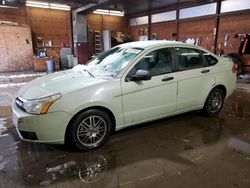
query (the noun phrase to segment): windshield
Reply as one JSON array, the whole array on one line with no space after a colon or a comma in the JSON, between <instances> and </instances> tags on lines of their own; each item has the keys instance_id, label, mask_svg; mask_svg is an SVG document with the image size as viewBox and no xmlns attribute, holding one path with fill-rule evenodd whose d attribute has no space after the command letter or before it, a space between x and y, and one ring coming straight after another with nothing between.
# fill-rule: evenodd
<instances>
[{"instance_id":1,"label":"windshield","mask_svg":"<svg viewBox=\"0 0 250 188\"><path fill-rule=\"evenodd\" d=\"M129 62L143 50L144 49L135 48L119 47L115 47L101 54L95 58L91 60L90 61L87 66L88 71L95 76L102 76L115 77L123 68L127 66Z\"/></svg>"}]
</instances>

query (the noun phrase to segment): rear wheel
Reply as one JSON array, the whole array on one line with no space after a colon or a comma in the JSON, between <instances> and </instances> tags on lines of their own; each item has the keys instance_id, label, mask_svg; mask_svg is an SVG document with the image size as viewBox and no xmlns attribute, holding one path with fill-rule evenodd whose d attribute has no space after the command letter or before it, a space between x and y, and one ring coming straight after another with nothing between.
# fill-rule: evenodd
<instances>
[{"instance_id":1,"label":"rear wheel","mask_svg":"<svg viewBox=\"0 0 250 188\"><path fill-rule=\"evenodd\" d=\"M109 116L106 112L100 110L94 109L86 111L85 111L78 115L73 122L70 128L69 134L69 138L70 144L76 148L77 149L83 150L87 150L94 149L102 145L108 138L111 132L111 120Z\"/></svg>"},{"instance_id":2,"label":"rear wheel","mask_svg":"<svg viewBox=\"0 0 250 188\"><path fill-rule=\"evenodd\" d=\"M212 90L206 100L205 104L203 108L203 112L207 115L210 116L214 116L218 114L221 110L223 106L224 102L224 98L225 98L224 94L222 90L218 88L216 88Z\"/></svg>"}]
</instances>

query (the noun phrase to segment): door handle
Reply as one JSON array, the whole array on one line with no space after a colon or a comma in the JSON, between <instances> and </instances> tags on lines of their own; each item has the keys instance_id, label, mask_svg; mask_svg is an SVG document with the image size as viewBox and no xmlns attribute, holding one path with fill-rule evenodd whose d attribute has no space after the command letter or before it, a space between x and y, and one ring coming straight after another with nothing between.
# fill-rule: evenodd
<instances>
[{"instance_id":1,"label":"door handle","mask_svg":"<svg viewBox=\"0 0 250 188\"><path fill-rule=\"evenodd\" d=\"M207 70L203 70L200 72L204 74L210 72L210 70L206 69Z\"/></svg>"},{"instance_id":2,"label":"door handle","mask_svg":"<svg viewBox=\"0 0 250 188\"><path fill-rule=\"evenodd\" d=\"M166 77L161 80L164 82L169 81L174 79L174 77Z\"/></svg>"}]
</instances>

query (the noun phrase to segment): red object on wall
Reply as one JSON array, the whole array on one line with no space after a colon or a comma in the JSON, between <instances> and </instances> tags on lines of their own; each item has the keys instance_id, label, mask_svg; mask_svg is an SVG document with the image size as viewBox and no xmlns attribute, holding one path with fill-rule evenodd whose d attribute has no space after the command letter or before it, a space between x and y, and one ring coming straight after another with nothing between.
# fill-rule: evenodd
<instances>
[{"instance_id":1,"label":"red object on wall","mask_svg":"<svg viewBox=\"0 0 250 188\"><path fill-rule=\"evenodd\" d=\"M78 64L86 64L88 60L88 44L83 42L77 42L76 45L75 49L76 51L76 55L78 59Z\"/></svg>"}]
</instances>

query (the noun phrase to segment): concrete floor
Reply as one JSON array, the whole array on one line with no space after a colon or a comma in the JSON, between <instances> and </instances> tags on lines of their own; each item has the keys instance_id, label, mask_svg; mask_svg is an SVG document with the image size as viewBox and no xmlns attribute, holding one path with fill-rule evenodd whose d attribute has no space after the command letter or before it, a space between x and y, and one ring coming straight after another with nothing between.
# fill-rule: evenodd
<instances>
[{"instance_id":1,"label":"concrete floor","mask_svg":"<svg viewBox=\"0 0 250 188\"><path fill-rule=\"evenodd\" d=\"M204 117L198 112L193 112L137 126L114 134L104 146L98 150L87 152L75 152L63 146L27 143L19 139L11 121L11 111L10 104L20 86L39 75L20 75L0 74L0 188L38 187L42 186L53 187L83 187L105 188L116 187L131 188L135 187L152 188L162 187L187 188L231 188L235 187L250 188L250 84L240 82L236 91L225 103L224 108L218 116L213 118Z\"/></svg>"}]
</instances>

